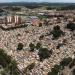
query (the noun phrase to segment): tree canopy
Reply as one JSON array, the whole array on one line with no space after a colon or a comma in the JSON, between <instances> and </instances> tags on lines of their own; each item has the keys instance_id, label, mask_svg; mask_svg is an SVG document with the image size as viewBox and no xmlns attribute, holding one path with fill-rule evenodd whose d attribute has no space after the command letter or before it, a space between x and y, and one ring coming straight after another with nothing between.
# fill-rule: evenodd
<instances>
[{"instance_id":1,"label":"tree canopy","mask_svg":"<svg viewBox=\"0 0 75 75\"><path fill-rule=\"evenodd\" d=\"M3 49L0 49L0 67L1 65L3 69L0 73L2 75L13 75L11 74L16 75L20 75L20 73L19 73L16 61L11 58L12 57L6 54L8 53L5 53Z\"/></svg>"}]
</instances>

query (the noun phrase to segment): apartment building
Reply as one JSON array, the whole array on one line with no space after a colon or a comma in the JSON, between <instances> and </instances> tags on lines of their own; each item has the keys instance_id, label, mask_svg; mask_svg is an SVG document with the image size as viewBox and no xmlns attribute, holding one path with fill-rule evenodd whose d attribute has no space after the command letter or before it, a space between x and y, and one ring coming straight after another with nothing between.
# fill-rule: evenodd
<instances>
[{"instance_id":1,"label":"apartment building","mask_svg":"<svg viewBox=\"0 0 75 75\"><path fill-rule=\"evenodd\" d=\"M6 16L0 16L0 24L7 24L5 25L9 24L13 24L11 23L17 24L21 24L21 17L16 15L11 16L13 15L8 15Z\"/></svg>"}]
</instances>

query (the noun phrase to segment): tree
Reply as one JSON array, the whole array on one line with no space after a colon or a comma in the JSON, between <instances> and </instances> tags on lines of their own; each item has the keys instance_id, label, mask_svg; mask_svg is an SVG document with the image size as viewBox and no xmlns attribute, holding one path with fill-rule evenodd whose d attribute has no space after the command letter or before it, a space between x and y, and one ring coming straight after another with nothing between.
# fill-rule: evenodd
<instances>
[{"instance_id":1,"label":"tree","mask_svg":"<svg viewBox=\"0 0 75 75\"><path fill-rule=\"evenodd\" d=\"M39 38L39 40L42 40L44 37L44 35L41 35Z\"/></svg>"},{"instance_id":2,"label":"tree","mask_svg":"<svg viewBox=\"0 0 75 75\"><path fill-rule=\"evenodd\" d=\"M55 47L58 49L65 44L63 43L57 43L59 44Z\"/></svg>"},{"instance_id":3,"label":"tree","mask_svg":"<svg viewBox=\"0 0 75 75\"><path fill-rule=\"evenodd\" d=\"M58 26L54 26L53 30L60 30L60 26L56 25Z\"/></svg>"},{"instance_id":4,"label":"tree","mask_svg":"<svg viewBox=\"0 0 75 75\"><path fill-rule=\"evenodd\" d=\"M30 51L34 51L35 45L32 43L29 44L30 50Z\"/></svg>"},{"instance_id":5,"label":"tree","mask_svg":"<svg viewBox=\"0 0 75 75\"><path fill-rule=\"evenodd\" d=\"M75 69L73 69L72 74L73 75L75 75Z\"/></svg>"},{"instance_id":6,"label":"tree","mask_svg":"<svg viewBox=\"0 0 75 75\"><path fill-rule=\"evenodd\" d=\"M11 57L6 54L3 49L0 49L0 64L3 68L7 67L10 63L11 61Z\"/></svg>"},{"instance_id":7,"label":"tree","mask_svg":"<svg viewBox=\"0 0 75 75\"><path fill-rule=\"evenodd\" d=\"M35 62L34 62L30 64L24 69L24 74L27 75L29 75L29 73L35 66Z\"/></svg>"},{"instance_id":8,"label":"tree","mask_svg":"<svg viewBox=\"0 0 75 75\"><path fill-rule=\"evenodd\" d=\"M36 45L36 49L40 49L41 48L41 44L38 42Z\"/></svg>"},{"instance_id":9,"label":"tree","mask_svg":"<svg viewBox=\"0 0 75 75\"><path fill-rule=\"evenodd\" d=\"M45 60L43 59L49 58L51 54L50 55L51 50L50 52L47 48L40 48L38 54L40 58L40 61Z\"/></svg>"},{"instance_id":10,"label":"tree","mask_svg":"<svg viewBox=\"0 0 75 75\"><path fill-rule=\"evenodd\" d=\"M48 72L48 75L58 75L58 73L62 73L60 74L63 75L62 71L64 70L64 66L68 66L68 65L72 60L72 58L68 57L69 58L64 58L60 63L58 66L57 64L55 65L54 66L51 70L51 71ZM74 72L74 74L75 74L75 73Z\"/></svg>"},{"instance_id":11,"label":"tree","mask_svg":"<svg viewBox=\"0 0 75 75\"><path fill-rule=\"evenodd\" d=\"M51 69L51 72L48 72L48 75L58 75L59 70L60 72L61 66L59 65L54 65L54 68Z\"/></svg>"},{"instance_id":12,"label":"tree","mask_svg":"<svg viewBox=\"0 0 75 75\"><path fill-rule=\"evenodd\" d=\"M44 25L47 26L49 25L49 21L45 20L44 21ZM48 15L48 17L49 17L49 16Z\"/></svg>"},{"instance_id":13,"label":"tree","mask_svg":"<svg viewBox=\"0 0 75 75\"><path fill-rule=\"evenodd\" d=\"M56 73L52 72L48 72L48 75L58 75Z\"/></svg>"},{"instance_id":14,"label":"tree","mask_svg":"<svg viewBox=\"0 0 75 75\"><path fill-rule=\"evenodd\" d=\"M61 27L57 25L56 27L55 25L51 33L52 34L53 34L54 39L56 39L60 37L60 36L65 34L63 32L60 28Z\"/></svg>"},{"instance_id":15,"label":"tree","mask_svg":"<svg viewBox=\"0 0 75 75\"><path fill-rule=\"evenodd\" d=\"M60 63L61 66L63 67L69 65L69 64L72 60L72 58L68 57L69 58L64 58Z\"/></svg>"},{"instance_id":16,"label":"tree","mask_svg":"<svg viewBox=\"0 0 75 75\"><path fill-rule=\"evenodd\" d=\"M42 27L42 23L39 23L39 27Z\"/></svg>"},{"instance_id":17,"label":"tree","mask_svg":"<svg viewBox=\"0 0 75 75\"><path fill-rule=\"evenodd\" d=\"M32 63L26 67L28 70L32 70L34 68L35 64L36 63Z\"/></svg>"},{"instance_id":18,"label":"tree","mask_svg":"<svg viewBox=\"0 0 75 75\"><path fill-rule=\"evenodd\" d=\"M67 24L66 28L71 30L71 31L75 30L75 23L70 22L70 23Z\"/></svg>"},{"instance_id":19,"label":"tree","mask_svg":"<svg viewBox=\"0 0 75 75\"><path fill-rule=\"evenodd\" d=\"M47 10L52 10L54 8L47 6L49 7L46 7Z\"/></svg>"},{"instance_id":20,"label":"tree","mask_svg":"<svg viewBox=\"0 0 75 75\"><path fill-rule=\"evenodd\" d=\"M7 75L7 72L5 71L1 71L0 74L3 75Z\"/></svg>"},{"instance_id":21,"label":"tree","mask_svg":"<svg viewBox=\"0 0 75 75\"><path fill-rule=\"evenodd\" d=\"M24 44L20 43L19 42L17 50L22 50L23 49L23 45Z\"/></svg>"},{"instance_id":22,"label":"tree","mask_svg":"<svg viewBox=\"0 0 75 75\"><path fill-rule=\"evenodd\" d=\"M18 73L17 65L16 61L15 61L8 55L3 51L5 50L0 49L0 64L3 68L3 69L0 74L3 75L20 75L19 71Z\"/></svg>"},{"instance_id":23,"label":"tree","mask_svg":"<svg viewBox=\"0 0 75 75\"><path fill-rule=\"evenodd\" d=\"M72 61L69 65L69 68L72 68L75 64L75 59L72 59Z\"/></svg>"},{"instance_id":24,"label":"tree","mask_svg":"<svg viewBox=\"0 0 75 75\"><path fill-rule=\"evenodd\" d=\"M11 75L13 74L14 75L19 75L19 73L17 68L17 64L15 60L12 60L9 66L10 72Z\"/></svg>"}]
</instances>

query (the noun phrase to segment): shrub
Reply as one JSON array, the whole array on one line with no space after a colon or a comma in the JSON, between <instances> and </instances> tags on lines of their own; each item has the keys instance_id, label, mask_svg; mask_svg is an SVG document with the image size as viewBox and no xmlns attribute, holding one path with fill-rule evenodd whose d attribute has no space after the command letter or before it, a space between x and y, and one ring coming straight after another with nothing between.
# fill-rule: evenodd
<instances>
[{"instance_id":1,"label":"shrub","mask_svg":"<svg viewBox=\"0 0 75 75\"><path fill-rule=\"evenodd\" d=\"M54 26L53 30L60 30L60 26L56 25L58 26Z\"/></svg>"},{"instance_id":2,"label":"shrub","mask_svg":"<svg viewBox=\"0 0 75 75\"><path fill-rule=\"evenodd\" d=\"M63 67L69 65L69 64L72 60L72 58L68 57L69 58L64 58L60 63L61 66Z\"/></svg>"},{"instance_id":3,"label":"shrub","mask_svg":"<svg viewBox=\"0 0 75 75\"><path fill-rule=\"evenodd\" d=\"M12 74L16 75L20 75L19 74L17 67L17 64L15 60L12 60L10 66L9 64L10 74L12 75Z\"/></svg>"},{"instance_id":4,"label":"shrub","mask_svg":"<svg viewBox=\"0 0 75 75\"><path fill-rule=\"evenodd\" d=\"M45 20L44 21L44 25L47 26L49 25L49 21ZM48 15L48 17L49 17L49 16Z\"/></svg>"},{"instance_id":5,"label":"shrub","mask_svg":"<svg viewBox=\"0 0 75 75\"><path fill-rule=\"evenodd\" d=\"M72 60L72 58L68 57L69 58L64 58L60 63L58 66L57 64L55 65L54 66L51 70L52 71L48 72L48 75L58 75L58 73L61 73L61 74L62 75L64 74L60 72L62 72L64 68L64 66L68 66L68 65ZM75 73L74 72L74 74L75 74Z\"/></svg>"},{"instance_id":6,"label":"shrub","mask_svg":"<svg viewBox=\"0 0 75 75\"><path fill-rule=\"evenodd\" d=\"M51 32L53 35L54 39L56 39L60 37L62 35L64 35L63 31L59 28L61 27L57 25L57 26L54 27L52 32Z\"/></svg>"},{"instance_id":7,"label":"shrub","mask_svg":"<svg viewBox=\"0 0 75 75\"><path fill-rule=\"evenodd\" d=\"M59 65L55 65L54 68L51 69L51 72L48 72L48 75L58 75L58 73L61 68L61 66Z\"/></svg>"},{"instance_id":8,"label":"shrub","mask_svg":"<svg viewBox=\"0 0 75 75\"><path fill-rule=\"evenodd\" d=\"M68 23L66 27L66 28L71 30L71 31L75 30L75 24L71 22L72 23Z\"/></svg>"},{"instance_id":9,"label":"shrub","mask_svg":"<svg viewBox=\"0 0 75 75\"><path fill-rule=\"evenodd\" d=\"M9 65L11 61L11 57L6 54L1 48L0 51L0 65L5 68L5 67Z\"/></svg>"},{"instance_id":10,"label":"shrub","mask_svg":"<svg viewBox=\"0 0 75 75\"><path fill-rule=\"evenodd\" d=\"M50 51L46 48L40 48L38 54L40 58L40 62L41 61L45 59L50 57Z\"/></svg>"},{"instance_id":11,"label":"shrub","mask_svg":"<svg viewBox=\"0 0 75 75\"><path fill-rule=\"evenodd\" d=\"M62 46L64 45L64 43L60 43L55 47L58 49Z\"/></svg>"},{"instance_id":12,"label":"shrub","mask_svg":"<svg viewBox=\"0 0 75 75\"><path fill-rule=\"evenodd\" d=\"M19 42L17 50L22 50L23 49L23 45L24 44L20 43Z\"/></svg>"},{"instance_id":13,"label":"shrub","mask_svg":"<svg viewBox=\"0 0 75 75\"><path fill-rule=\"evenodd\" d=\"M31 75L29 74L31 70L35 67L35 62L34 62L30 64L24 69L23 73L26 75Z\"/></svg>"},{"instance_id":14,"label":"shrub","mask_svg":"<svg viewBox=\"0 0 75 75\"><path fill-rule=\"evenodd\" d=\"M26 67L28 70L32 70L34 68L35 64L36 63L32 63Z\"/></svg>"},{"instance_id":15,"label":"shrub","mask_svg":"<svg viewBox=\"0 0 75 75\"><path fill-rule=\"evenodd\" d=\"M16 61L12 60L10 56L5 53L1 48L0 51L0 64L3 68L2 72L0 74L3 75L20 75L19 71L18 73L17 65Z\"/></svg>"},{"instance_id":16,"label":"shrub","mask_svg":"<svg viewBox=\"0 0 75 75\"><path fill-rule=\"evenodd\" d=\"M39 27L42 27L42 23L39 23Z\"/></svg>"},{"instance_id":17,"label":"shrub","mask_svg":"<svg viewBox=\"0 0 75 75\"><path fill-rule=\"evenodd\" d=\"M73 69L72 74L73 75L75 75L75 69Z\"/></svg>"},{"instance_id":18,"label":"shrub","mask_svg":"<svg viewBox=\"0 0 75 75\"><path fill-rule=\"evenodd\" d=\"M36 49L40 49L41 48L41 44L38 42L36 45Z\"/></svg>"},{"instance_id":19,"label":"shrub","mask_svg":"<svg viewBox=\"0 0 75 75\"><path fill-rule=\"evenodd\" d=\"M35 47L36 46L32 43L30 43L29 46L30 47L30 51L34 51Z\"/></svg>"},{"instance_id":20,"label":"shrub","mask_svg":"<svg viewBox=\"0 0 75 75\"><path fill-rule=\"evenodd\" d=\"M44 35L41 35L39 38L39 40L42 40L44 37Z\"/></svg>"},{"instance_id":21,"label":"shrub","mask_svg":"<svg viewBox=\"0 0 75 75\"><path fill-rule=\"evenodd\" d=\"M52 72L48 72L48 75L58 75L56 73Z\"/></svg>"},{"instance_id":22,"label":"shrub","mask_svg":"<svg viewBox=\"0 0 75 75\"><path fill-rule=\"evenodd\" d=\"M75 60L74 58L70 64L69 63L69 68L72 68L75 64Z\"/></svg>"}]
</instances>

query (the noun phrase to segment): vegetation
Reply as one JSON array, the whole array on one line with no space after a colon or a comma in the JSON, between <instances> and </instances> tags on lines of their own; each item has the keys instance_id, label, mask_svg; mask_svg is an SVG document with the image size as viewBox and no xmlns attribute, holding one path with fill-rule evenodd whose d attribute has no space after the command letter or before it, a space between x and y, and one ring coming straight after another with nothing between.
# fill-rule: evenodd
<instances>
[{"instance_id":1,"label":"vegetation","mask_svg":"<svg viewBox=\"0 0 75 75\"><path fill-rule=\"evenodd\" d=\"M25 8L32 9L39 8L41 6L35 5L28 5L24 7L27 7Z\"/></svg>"},{"instance_id":2,"label":"vegetation","mask_svg":"<svg viewBox=\"0 0 75 75\"><path fill-rule=\"evenodd\" d=\"M44 37L44 35L41 35L39 38L39 40L42 40Z\"/></svg>"},{"instance_id":3,"label":"vegetation","mask_svg":"<svg viewBox=\"0 0 75 75\"><path fill-rule=\"evenodd\" d=\"M62 43L59 43L56 47L58 49L62 46L66 44Z\"/></svg>"},{"instance_id":4,"label":"vegetation","mask_svg":"<svg viewBox=\"0 0 75 75\"><path fill-rule=\"evenodd\" d=\"M42 61L47 58L49 58L52 53L52 51L50 51L46 48L40 48L38 54L40 58L40 61Z\"/></svg>"},{"instance_id":5,"label":"vegetation","mask_svg":"<svg viewBox=\"0 0 75 75\"><path fill-rule=\"evenodd\" d=\"M11 61L11 57L6 54L1 48L0 50L0 65L4 68L8 66L6 65L9 65Z\"/></svg>"},{"instance_id":6,"label":"vegetation","mask_svg":"<svg viewBox=\"0 0 75 75\"><path fill-rule=\"evenodd\" d=\"M69 58L64 58L60 63L61 66L63 67L69 65L69 64L72 60L72 58L68 57Z\"/></svg>"},{"instance_id":7,"label":"vegetation","mask_svg":"<svg viewBox=\"0 0 75 75\"><path fill-rule=\"evenodd\" d=\"M75 64L75 59L72 59L72 61L69 65L69 68L72 68Z\"/></svg>"},{"instance_id":8,"label":"vegetation","mask_svg":"<svg viewBox=\"0 0 75 75\"><path fill-rule=\"evenodd\" d=\"M71 30L71 31L75 30L75 24L71 22L72 23L68 23L66 27L66 28Z\"/></svg>"},{"instance_id":9,"label":"vegetation","mask_svg":"<svg viewBox=\"0 0 75 75\"><path fill-rule=\"evenodd\" d=\"M14 7L10 10L15 11L21 11L21 8L17 7Z\"/></svg>"},{"instance_id":10,"label":"vegetation","mask_svg":"<svg viewBox=\"0 0 75 75\"><path fill-rule=\"evenodd\" d=\"M48 10L50 10L55 9L53 7L49 7L49 6L45 8Z\"/></svg>"},{"instance_id":11,"label":"vegetation","mask_svg":"<svg viewBox=\"0 0 75 75\"><path fill-rule=\"evenodd\" d=\"M34 62L30 64L25 68L23 73L26 75L31 75L29 73L35 66L35 62Z\"/></svg>"},{"instance_id":12,"label":"vegetation","mask_svg":"<svg viewBox=\"0 0 75 75\"><path fill-rule=\"evenodd\" d=\"M53 31L51 33L53 34L53 38L56 39L60 37L60 36L65 34L63 32L60 28L60 26L56 25L58 26L54 26Z\"/></svg>"},{"instance_id":13,"label":"vegetation","mask_svg":"<svg viewBox=\"0 0 75 75\"><path fill-rule=\"evenodd\" d=\"M29 46L30 47L30 51L34 51L35 47L36 46L32 43L30 43Z\"/></svg>"},{"instance_id":14,"label":"vegetation","mask_svg":"<svg viewBox=\"0 0 75 75\"><path fill-rule=\"evenodd\" d=\"M19 7L14 7L10 6L12 7L6 7L7 10L16 11L21 11L21 8Z\"/></svg>"},{"instance_id":15,"label":"vegetation","mask_svg":"<svg viewBox=\"0 0 75 75\"><path fill-rule=\"evenodd\" d=\"M5 53L4 50L0 49L0 66L4 67L3 68L3 69L0 73L2 75L13 75L11 74L15 75L19 75L19 72L17 68L17 64L15 60L12 60L10 56Z\"/></svg>"},{"instance_id":16,"label":"vegetation","mask_svg":"<svg viewBox=\"0 0 75 75\"><path fill-rule=\"evenodd\" d=\"M58 72L61 72L59 71L64 69L64 66L68 66L69 64L72 60L72 58L68 57L69 58L64 58L60 63L59 65L54 65L54 69L53 67L49 73L48 71L48 75L58 75Z\"/></svg>"},{"instance_id":17,"label":"vegetation","mask_svg":"<svg viewBox=\"0 0 75 75\"><path fill-rule=\"evenodd\" d=\"M17 50L22 50L23 49L23 45L24 44L20 43L19 42Z\"/></svg>"},{"instance_id":18,"label":"vegetation","mask_svg":"<svg viewBox=\"0 0 75 75\"><path fill-rule=\"evenodd\" d=\"M75 68L72 72L72 75L75 75Z\"/></svg>"},{"instance_id":19,"label":"vegetation","mask_svg":"<svg viewBox=\"0 0 75 75\"><path fill-rule=\"evenodd\" d=\"M75 5L69 5L67 6L61 7L60 10L75 10Z\"/></svg>"},{"instance_id":20,"label":"vegetation","mask_svg":"<svg viewBox=\"0 0 75 75\"><path fill-rule=\"evenodd\" d=\"M39 23L39 27L42 27L42 23Z\"/></svg>"},{"instance_id":21,"label":"vegetation","mask_svg":"<svg viewBox=\"0 0 75 75\"><path fill-rule=\"evenodd\" d=\"M31 70L34 68L35 64L36 63L32 63L26 67L26 69Z\"/></svg>"},{"instance_id":22,"label":"vegetation","mask_svg":"<svg viewBox=\"0 0 75 75\"><path fill-rule=\"evenodd\" d=\"M44 14L43 15L39 15L38 17L40 20L50 18L53 16L46 14L48 15Z\"/></svg>"},{"instance_id":23,"label":"vegetation","mask_svg":"<svg viewBox=\"0 0 75 75\"><path fill-rule=\"evenodd\" d=\"M5 11L0 8L0 13L4 12Z\"/></svg>"},{"instance_id":24,"label":"vegetation","mask_svg":"<svg viewBox=\"0 0 75 75\"><path fill-rule=\"evenodd\" d=\"M61 68L61 66L59 65L55 65L54 68L51 69L51 72L48 72L48 75L58 75L58 73Z\"/></svg>"},{"instance_id":25,"label":"vegetation","mask_svg":"<svg viewBox=\"0 0 75 75\"><path fill-rule=\"evenodd\" d=\"M49 21L45 20L44 19L44 23L47 27L49 25Z\"/></svg>"},{"instance_id":26,"label":"vegetation","mask_svg":"<svg viewBox=\"0 0 75 75\"><path fill-rule=\"evenodd\" d=\"M41 44L38 42L36 45L36 49L40 49L41 48Z\"/></svg>"},{"instance_id":27,"label":"vegetation","mask_svg":"<svg viewBox=\"0 0 75 75\"><path fill-rule=\"evenodd\" d=\"M42 48L41 44L38 42L36 45L35 47L35 45L31 43L29 44L30 50L30 51L34 51L34 49L37 49L38 50L38 54L41 62L42 61L45 59L50 57L52 53L52 50L49 51L47 48Z\"/></svg>"},{"instance_id":28,"label":"vegetation","mask_svg":"<svg viewBox=\"0 0 75 75\"><path fill-rule=\"evenodd\" d=\"M10 65L8 67L10 70L10 74L13 75L11 74L18 75L19 75L19 72L17 68L17 64L15 60L12 60Z\"/></svg>"}]
</instances>

